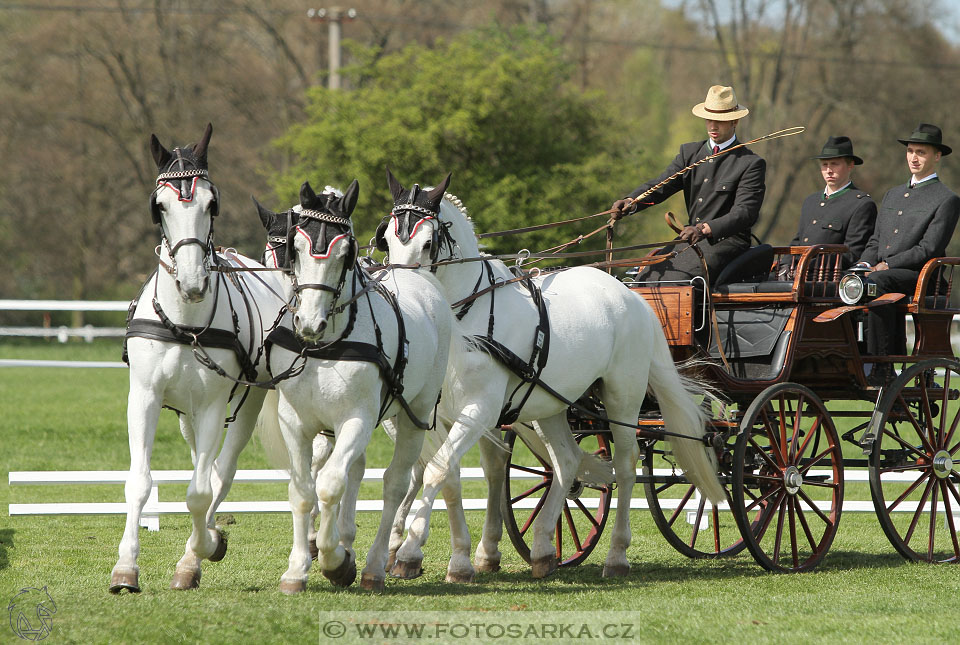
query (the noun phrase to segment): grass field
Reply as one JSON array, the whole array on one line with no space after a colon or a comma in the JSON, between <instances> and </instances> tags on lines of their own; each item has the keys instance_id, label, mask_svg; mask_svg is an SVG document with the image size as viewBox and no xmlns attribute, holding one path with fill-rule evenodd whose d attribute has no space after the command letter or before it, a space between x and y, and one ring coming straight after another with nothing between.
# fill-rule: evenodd
<instances>
[{"instance_id":1,"label":"grass field","mask_svg":"<svg viewBox=\"0 0 960 645\"><path fill-rule=\"evenodd\" d=\"M450 548L445 516L438 512L426 553L424 577L411 581L388 580L385 594L373 595L356 587L336 591L316 571L305 594L287 598L276 589L289 552L291 525L289 515L235 515L227 556L221 563L206 563L200 590L177 593L166 588L189 532L187 517L162 516L160 532L141 531L141 594L114 596L105 591L123 526L123 517L8 517L7 503L50 501L122 501L121 486L86 486L68 490L51 487L8 487L9 470L126 469L128 461L125 427L126 370L94 369L0 368L0 600L13 598L23 587L46 587L58 608L46 643L320 643L319 613L418 610L471 612L475 616L507 610L522 619L541 611L577 611L628 619L638 626L631 638L617 642L751 643L816 642L939 643L960 641L960 568L909 564L894 553L872 514L844 514L834 546L817 572L794 576L768 575L746 553L725 561L691 561L671 550L644 513L633 514L634 541L628 552L634 570L627 579L609 580L600 577L605 543L580 567L562 570L545 581L532 581L527 566L504 539L502 572L480 575L474 585L454 586L442 581ZM51 358L79 360L117 360L118 343L60 345L1 341L0 358ZM189 454L171 413L164 413L154 452L153 468L190 468ZM285 499L286 486L236 485L229 499ZM361 564L378 520L374 513L360 513L357 548ZM370 451L367 467L386 466L391 446L379 436ZM253 441L241 457L240 468L268 468L259 446ZM0 622L0 643L22 642L4 620ZM183 487L161 487L161 500L182 499ZM474 536L479 535L480 513L468 513ZM549 642L582 642L553 638Z\"/></svg>"}]
</instances>

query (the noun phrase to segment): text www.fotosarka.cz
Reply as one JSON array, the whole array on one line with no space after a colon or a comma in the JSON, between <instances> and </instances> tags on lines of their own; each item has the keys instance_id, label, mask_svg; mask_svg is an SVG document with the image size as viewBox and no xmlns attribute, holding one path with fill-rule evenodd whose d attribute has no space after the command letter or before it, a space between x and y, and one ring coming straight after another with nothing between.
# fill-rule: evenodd
<instances>
[{"instance_id":1,"label":"text www.fotosarka.cz","mask_svg":"<svg viewBox=\"0 0 960 645\"><path fill-rule=\"evenodd\" d=\"M428 642L432 644L451 643L530 642L571 643L602 640L609 643L628 643L640 639L642 612L613 611L609 612L469 611L359 611L325 611L319 613L319 643L361 643Z\"/></svg>"}]
</instances>

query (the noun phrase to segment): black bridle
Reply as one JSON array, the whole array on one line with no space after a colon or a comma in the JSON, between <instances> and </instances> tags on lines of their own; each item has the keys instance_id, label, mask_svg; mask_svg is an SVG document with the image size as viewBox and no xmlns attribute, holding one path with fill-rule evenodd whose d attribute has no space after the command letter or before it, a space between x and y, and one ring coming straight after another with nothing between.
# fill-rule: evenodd
<instances>
[{"instance_id":1,"label":"black bridle","mask_svg":"<svg viewBox=\"0 0 960 645\"><path fill-rule=\"evenodd\" d=\"M175 276L177 268L175 254L183 246L195 244L204 249L204 269L209 273L214 255L213 228L213 218L219 214L219 191L209 179L208 169L201 167L193 158L185 158L182 149L178 147L171 151L175 156L163 171L158 174L155 189L150 196L150 209L153 222L161 228L161 242L170 256L172 266L162 265L171 276ZM184 238L178 241L171 247L168 234L165 229L161 210L157 200L157 194L161 188L168 187L178 191L180 201L188 202L194 199L197 179L205 179L209 184L214 196L209 208L210 216L210 225L206 241L193 237ZM193 167L187 169L187 164ZM175 187L174 182L179 183Z\"/></svg>"},{"instance_id":2,"label":"black bridle","mask_svg":"<svg viewBox=\"0 0 960 645\"><path fill-rule=\"evenodd\" d=\"M311 245L315 245L319 241L326 241L328 225L346 228L345 232L339 232L339 235L345 235L351 247L351 251L342 265L340 275L335 286L322 283L299 283L295 273L292 273L294 298L293 311L299 308L300 294L306 290L317 290L332 293L333 297L331 307L326 316L325 321L331 316L339 314L349 305L356 302L356 294L349 302L337 305L346 284L348 274L357 262L359 249L357 241L353 234L351 221L347 218L334 215L326 212L303 208L299 214L300 221L304 219L319 221L321 225L320 233L315 240L301 227L295 223L288 230L286 242L286 254L285 263L292 268L293 254L293 241L296 229L301 230L310 241ZM332 253L333 239L327 245L328 254Z\"/></svg>"},{"instance_id":3,"label":"black bridle","mask_svg":"<svg viewBox=\"0 0 960 645\"><path fill-rule=\"evenodd\" d=\"M414 236L418 227L427 220L433 220L430 251L430 273L436 273L438 260L442 249L446 248L450 251L449 259L454 259L456 243L449 231L453 222L444 222L440 220L439 214L440 208L435 211L423 206L412 203L418 187L414 185L407 202L395 204L391 213L383 220L378 228L376 236L376 245L379 250L386 252L387 248L385 233L390 221L395 222L395 233L402 244L406 245Z\"/></svg>"}]
</instances>

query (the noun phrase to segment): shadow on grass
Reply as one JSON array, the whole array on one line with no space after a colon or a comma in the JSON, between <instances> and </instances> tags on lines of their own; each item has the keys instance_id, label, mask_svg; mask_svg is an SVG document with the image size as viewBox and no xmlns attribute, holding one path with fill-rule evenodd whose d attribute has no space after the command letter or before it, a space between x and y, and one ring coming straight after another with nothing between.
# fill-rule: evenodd
<instances>
[{"instance_id":1,"label":"shadow on grass","mask_svg":"<svg viewBox=\"0 0 960 645\"><path fill-rule=\"evenodd\" d=\"M13 539L14 529L2 529L0 532L0 571L9 567L9 562L8 549L13 548L14 544Z\"/></svg>"},{"instance_id":2,"label":"shadow on grass","mask_svg":"<svg viewBox=\"0 0 960 645\"><path fill-rule=\"evenodd\" d=\"M818 570L842 570L865 569L878 569L898 567L908 564L907 560L895 552L883 554L867 554L855 551L838 550L834 549L829 551Z\"/></svg>"}]
</instances>

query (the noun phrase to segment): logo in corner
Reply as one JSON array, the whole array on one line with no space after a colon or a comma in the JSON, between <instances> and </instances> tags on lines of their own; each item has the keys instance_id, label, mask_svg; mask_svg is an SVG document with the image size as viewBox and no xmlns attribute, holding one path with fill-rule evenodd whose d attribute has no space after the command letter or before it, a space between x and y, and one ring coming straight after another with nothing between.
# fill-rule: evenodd
<instances>
[{"instance_id":1,"label":"logo in corner","mask_svg":"<svg viewBox=\"0 0 960 645\"><path fill-rule=\"evenodd\" d=\"M30 587L22 588L19 593L12 598L8 605L9 623L14 633L22 639L30 641L42 641L52 632L52 618L57 610L55 602L45 586L41 589Z\"/></svg>"}]
</instances>

